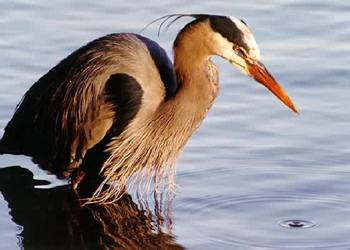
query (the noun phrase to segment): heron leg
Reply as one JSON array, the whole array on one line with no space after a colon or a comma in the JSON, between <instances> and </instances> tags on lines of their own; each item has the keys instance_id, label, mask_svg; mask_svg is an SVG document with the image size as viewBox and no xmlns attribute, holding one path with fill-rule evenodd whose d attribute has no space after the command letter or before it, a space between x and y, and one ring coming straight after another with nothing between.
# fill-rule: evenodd
<instances>
[{"instance_id":1,"label":"heron leg","mask_svg":"<svg viewBox=\"0 0 350 250\"><path fill-rule=\"evenodd\" d=\"M78 169L74 174L74 176L72 178L71 185L74 190L78 190L77 189L79 185L86 175L86 172L80 169Z\"/></svg>"}]
</instances>

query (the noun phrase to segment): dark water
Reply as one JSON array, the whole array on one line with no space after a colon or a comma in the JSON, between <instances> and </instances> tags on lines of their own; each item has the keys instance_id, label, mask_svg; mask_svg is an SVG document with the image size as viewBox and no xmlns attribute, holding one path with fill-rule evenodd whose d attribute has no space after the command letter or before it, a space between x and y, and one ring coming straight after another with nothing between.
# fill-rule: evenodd
<instances>
[{"instance_id":1,"label":"dark water","mask_svg":"<svg viewBox=\"0 0 350 250\"><path fill-rule=\"evenodd\" d=\"M137 32L149 21L164 14L190 12L216 13L241 17L252 29L262 52L263 61L288 92L301 111L301 116L294 115L283 106L267 91L220 59L215 60L220 69L221 93L206 121L190 141L178 164L178 190L172 205L171 221L158 215L159 204L151 204L146 208L137 203L137 197L126 197L116 204L106 207L80 208L71 191L35 166L27 158L4 156L0 158L0 168L17 165L30 169L36 180L47 180L52 184L33 180L30 172L20 168L0 169L0 249L72 249L95 249L114 246L154 248L225 249L350 249L350 120L349 111L350 45L350 3L342 0L334 1L319 0L305 1L265 1L250 0L246 1L175 1L150 1L143 3L136 1L116 1L103 3L99 1L51 1L46 3L37 1L0 1L0 101L0 128L3 128L12 115L15 105L28 87L62 58L86 42L107 33L126 31ZM157 38L155 25L144 33L159 42L171 53L171 43L184 20ZM299 220L313 223L310 227L284 227L288 220ZM44 188L32 188L44 184Z\"/></svg>"}]
</instances>

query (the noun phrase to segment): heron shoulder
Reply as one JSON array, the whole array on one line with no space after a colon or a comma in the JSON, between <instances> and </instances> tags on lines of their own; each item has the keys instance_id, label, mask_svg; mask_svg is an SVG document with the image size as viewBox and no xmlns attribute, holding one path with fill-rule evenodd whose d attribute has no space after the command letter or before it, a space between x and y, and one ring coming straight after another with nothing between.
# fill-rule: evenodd
<instances>
[{"instance_id":1,"label":"heron shoulder","mask_svg":"<svg viewBox=\"0 0 350 250\"><path fill-rule=\"evenodd\" d=\"M114 63L113 68L118 70L113 73L125 73L133 76L141 85L144 90L148 89L152 92L153 91L157 92L157 96L161 92L167 98L174 96L178 89L179 85L177 81L172 61L171 61L166 52L158 43L150 39L135 33L113 33L97 39L89 44L87 46L94 55L100 56L104 54L107 55L107 60Z\"/></svg>"},{"instance_id":2,"label":"heron shoulder","mask_svg":"<svg viewBox=\"0 0 350 250\"><path fill-rule=\"evenodd\" d=\"M174 69L173 64L168 56L166 52L159 44L154 41L150 39L140 35L136 35L137 38L142 41L147 48L153 60L155 65L157 68L160 76L165 88L166 93L166 97L169 97L174 96L178 88L178 85Z\"/></svg>"}]
</instances>

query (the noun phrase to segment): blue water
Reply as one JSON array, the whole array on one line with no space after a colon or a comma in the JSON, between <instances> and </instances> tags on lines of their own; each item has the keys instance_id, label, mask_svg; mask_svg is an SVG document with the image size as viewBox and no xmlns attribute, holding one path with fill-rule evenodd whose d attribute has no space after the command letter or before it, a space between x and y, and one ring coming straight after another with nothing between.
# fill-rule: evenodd
<instances>
[{"instance_id":1,"label":"blue water","mask_svg":"<svg viewBox=\"0 0 350 250\"><path fill-rule=\"evenodd\" d=\"M70 249L83 249L84 242L89 250L118 239L131 248L138 242L146 248L152 244L161 248L168 246L193 249L350 249L350 118L349 114L350 44L350 2L344 1L310 0L259 1L255 0L239 1L150 1L143 3L136 1L74 1L0 1L0 129L4 127L12 115L15 106L28 87L60 60L78 47L95 38L111 32L138 32L151 20L169 13L211 13L240 16L251 27L261 50L264 63L287 91L300 110L300 115L293 114L265 89L219 58L214 60L220 69L221 89L220 94L210 114L188 144L178 163L177 194L172 203L171 231L160 235L156 229L147 226L157 224L146 219L150 212L154 215L156 211L133 207L134 198L111 208L79 209L69 194L54 177L40 170L26 157L0 156L0 168L17 165L30 169L36 179L44 179L51 182L51 186L35 190L23 188L24 180L33 180L27 171L16 185L0 195L0 249ZM157 41L171 54L171 44L177 32L189 19L184 19L157 38L157 25L150 26L143 34ZM308 220L316 225L309 228L285 228L280 226L281 221L291 219ZM91 227L93 221L105 221L109 234L101 230L101 226ZM117 216L119 223L106 222Z\"/></svg>"}]
</instances>

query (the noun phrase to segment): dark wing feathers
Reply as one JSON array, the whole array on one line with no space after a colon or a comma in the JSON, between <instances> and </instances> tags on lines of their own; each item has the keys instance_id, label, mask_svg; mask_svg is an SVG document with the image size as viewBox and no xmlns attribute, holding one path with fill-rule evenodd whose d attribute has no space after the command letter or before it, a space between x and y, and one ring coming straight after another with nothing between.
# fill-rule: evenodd
<instances>
[{"instance_id":1,"label":"dark wing feathers","mask_svg":"<svg viewBox=\"0 0 350 250\"><path fill-rule=\"evenodd\" d=\"M128 97L136 92L139 100L142 95L139 85L132 77L125 75L106 75L102 77L109 68L113 66L109 56L113 47L110 43L115 40L121 39L120 35L115 34L103 37L94 41L79 49L63 60L35 83L26 93L17 108L13 117L7 125L1 142L2 148L2 153L23 154L33 156L43 162L53 162L48 168L59 176L68 165L84 156L87 150L99 142L108 132L118 114L127 118L122 123L127 124L126 120L133 116L137 109L133 109L128 112L121 113L128 104ZM113 129L120 131L123 124L119 124ZM125 107L120 109L119 105ZM140 104L135 102L135 106Z\"/></svg>"},{"instance_id":2,"label":"dark wing feathers","mask_svg":"<svg viewBox=\"0 0 350 250\"><path fill-rule=\"evenodd\" d=\"M43 76L27 91L17 108L13 117L6 127L5 132L0 144L1 153L23 154L32 156L44 169L48 169L59 177L67 176L79 166L86 153L104 150L111 137L118 136L135 116L139 110L142 102L143 92L141 85L136 81L135 77L117 70L112 71L120 61L120 57L134 55L133 49L130 51L130 42L139 47L141 41L145 44L158 70L165 87L167 97L174 95L178 89L172 64L166 53L158 44L143 36L126 34L111 34L93 41L74 52L62 61ZM94 158L89 156L88 160Z\"/></svg>"}]
</instances>

